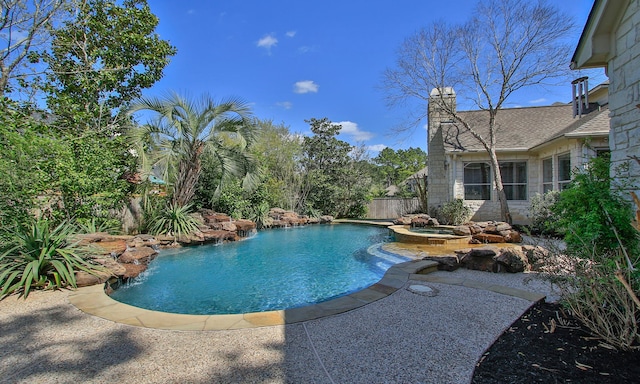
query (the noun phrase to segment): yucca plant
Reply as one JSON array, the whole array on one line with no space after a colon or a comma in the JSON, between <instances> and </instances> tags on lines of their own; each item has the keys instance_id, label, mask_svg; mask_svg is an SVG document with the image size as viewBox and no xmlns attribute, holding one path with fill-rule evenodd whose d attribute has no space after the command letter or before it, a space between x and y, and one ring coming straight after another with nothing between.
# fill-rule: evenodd
<instances>
[{"instance_id":1,"label":"yucca plant","mask_svg":"<svg viewBox=\"0 0 640 384\"><path fill-rule=\"evenodd\" d=\"M149 227L152 234L157 235L166 235L174 237L174 242L181 236L191 233L198 230L198 221L190 215L191 205L179 206L172 203L169 203L166 207L155 212L155 213L151 220Z\"/></svg>"},{"instance_id":2,"label":"yucca plant","mask_svg":"<svg viewBox=\"0 0 640 384\"><path fill-rule=\"evenodd\" d=\"M72 242L71 237L75 232L75 227L68 222L64 222L52 228L49 221L44 219L34 219L29 225L17 227L11 231L11 240L2 244L0 251L0 300L11 294L18 293L26 298L32 288L45 289L58 289L69 286L76 288L75 271L84 271L95 275L101 268L87 260L85 251L77 246L77 242Z\"/></svg>"}]
</instances>

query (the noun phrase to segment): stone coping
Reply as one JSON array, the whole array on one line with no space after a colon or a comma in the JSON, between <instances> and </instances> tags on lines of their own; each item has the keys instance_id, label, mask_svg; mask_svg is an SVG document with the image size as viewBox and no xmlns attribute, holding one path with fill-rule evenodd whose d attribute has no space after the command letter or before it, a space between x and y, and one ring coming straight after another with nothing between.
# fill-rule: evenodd
<instances>
[{"instance_id":1,"label":"stone coping","mask_svg":"<svg viewBox=\"0 0 640 384\"><path fill-rule=\"evenodd\" d=\"M413 260L393 265L379 282L363 290L318 304L284 310L240 314L200 315L175 314L144 309L119 302L106 295L103 285L98 285L80 288L70 293L68 300L73 305L84 312L104 319L133 326L158 329L192 331L208 331L241 329L297 323L346 312L388 296L406 285L408 281L421 281L457 285L496 292L536 302L542 300L546 296L517 289L489 284L454 277L428 276L430 272L437 270L437 262L426 260Z\"/></svg>"}]
</instances>

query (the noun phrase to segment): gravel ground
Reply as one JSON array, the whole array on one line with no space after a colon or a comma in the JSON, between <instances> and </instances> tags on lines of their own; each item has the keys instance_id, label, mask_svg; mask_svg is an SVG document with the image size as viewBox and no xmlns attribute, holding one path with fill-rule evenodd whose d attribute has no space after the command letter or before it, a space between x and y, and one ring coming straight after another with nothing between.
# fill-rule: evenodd
<instances>
[{"instance_id":1,"label":"gravel ground","mask_svg":"<svg viewBox=\"0 0 640 384\"><path fill-rule=\"evenodd\" d=\"M26 301L12 296L0 302L0 383L99 383L128 380L143 383L370 383L378 382L465 383L470 381L476 361L498 336L532 304L528 301L487 291L437 283L418 283L427 285L438 293L434 296L418 295L403 288L385 298L347 313L297 324L239 330L198 332L157 330L126 326L85 314L68 303L67 292L33 292ZM523 283L529 276L525 274L498 274L463 270L436 273L549 294L548 284L539 282Z\"/></svg>"}]
</instances>

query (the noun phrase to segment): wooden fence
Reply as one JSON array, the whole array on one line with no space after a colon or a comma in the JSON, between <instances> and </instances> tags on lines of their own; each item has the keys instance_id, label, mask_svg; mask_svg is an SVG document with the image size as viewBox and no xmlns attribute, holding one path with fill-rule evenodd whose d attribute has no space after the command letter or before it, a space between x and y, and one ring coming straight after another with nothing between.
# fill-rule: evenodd
<instances>
[{"instance_id":1,"label":"wooden fence","mask_svg":"<svg viewBox=\"0 0 640 384\"><path fill-rule=\"evenodd\" d=\"M404 214L416 212L420 210L419 198L416 197L412 198L374 198L368 205L367 219L392 219L400 217Z\"/></svg>"}]
</instances>

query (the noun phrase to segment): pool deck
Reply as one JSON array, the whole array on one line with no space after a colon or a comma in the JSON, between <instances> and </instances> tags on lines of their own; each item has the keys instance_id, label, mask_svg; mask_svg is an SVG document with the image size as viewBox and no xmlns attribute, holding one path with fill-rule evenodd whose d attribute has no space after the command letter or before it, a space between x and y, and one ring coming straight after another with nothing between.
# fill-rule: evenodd
<instances>
[{"instance_id":1,"label":"pool deck","mask_svg":"<svg viewBox=\"0 0 640 384\"><path fill-rule=\"evenodd\" d=\"M256 314L205 316L177 315L143 310L112 301L99 286L83 288L73 291L35 291L25 301L13 296L0 301L0 383L97 383L132 380L138 383L382 383L469 383L476 363L501 333L537 301L554 294L548 282L538 279L535 274L501 274L464 270L450 272L436 271L428 261L415 260L393 266L380 282L363 291L313 306Z\"/></svg>"},{"instance_id":2,"label":"pool deck","mask_svg":"<svg viewBox=\"0 0 640 384\"><path fill-rule=\"evenodd\" d=\"M407 285L407 281L422 282L435 282L443 284L458 285L491 291L536 302L545 298L542 294L533 293L518 289L483 283L458 278L442 276L430 276L430 273L436 271L438 263L433 261L413 260L392 266L378 283L354 293L314 305L284 310L239 314L211 315L190 315L160 312L141 308L122 303L111 298L106 294L102 285L80 288L69 294L69 302L84 312L108 320L127 325L167 330L204 331L229 330L289 324L307 321L350 311L386 297Z\"/></svg>"}]
</instances>

